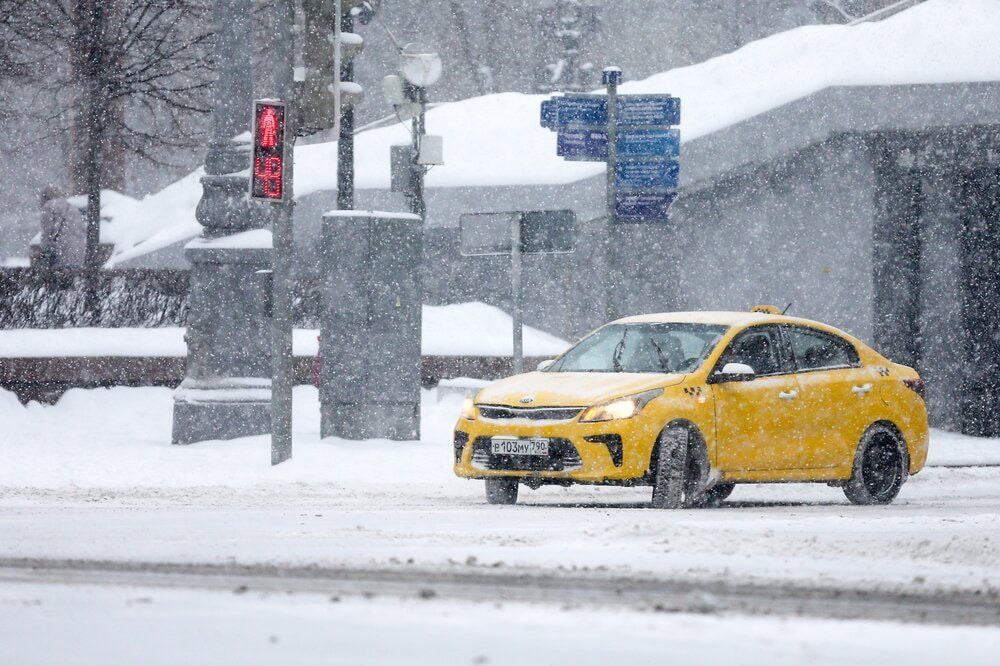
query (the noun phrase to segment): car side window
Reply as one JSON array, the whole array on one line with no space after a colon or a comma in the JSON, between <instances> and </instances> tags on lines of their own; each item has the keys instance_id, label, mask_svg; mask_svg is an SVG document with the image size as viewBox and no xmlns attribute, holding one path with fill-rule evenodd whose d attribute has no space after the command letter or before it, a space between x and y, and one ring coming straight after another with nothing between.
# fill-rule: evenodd
<instances>
[{"instance_id":1,"label":"car side window","mask_svg":"<svg viewBox=\"0 0 1000 666\"><path fill-rule=\"evenodd\" d=\"M771 327L756 327L743 332L733 339L721 360L719 367L723 366L727 363L740 363L750 366L758 376L778 374L784 371L780 346L777 330Z\"/></svg>"},{"instance_id":2,"label":"car side window","mask_svg":"<svg viewBox=\"0 0 1000 666\"><path fill-rule=\"evenodd\" d=\"M792 326L784 329L795 361L796 367L799 371L846 367L856 367L859 363L859 357L856 350L849 342L831 334L813 329Z\"/></svg>"}]
</instances>

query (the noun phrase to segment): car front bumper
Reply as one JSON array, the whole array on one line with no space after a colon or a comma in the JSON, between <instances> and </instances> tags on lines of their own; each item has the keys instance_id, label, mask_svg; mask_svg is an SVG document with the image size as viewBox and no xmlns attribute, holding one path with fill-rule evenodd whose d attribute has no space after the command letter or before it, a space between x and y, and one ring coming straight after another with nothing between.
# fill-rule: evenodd
<instances>
[{"instance_id":1,"label":"car front bumper","mask_svg":"<svg viewBox=\"0 0 1000 666\"><path fill-rule=\"evenodd\" d=\"M455 428L453 444L455 474L465 478L484 478L492 476L511 476L544 481L592 483L638 481L646 476L653 447L659 429L637 417L630 419L593 423L573 421L540 424L518 420L514 422L491 421L481 418L473 421L460 419ZM548 443L548 455L505 455L492 453L492 442L493 438L542 439Z\"/></svg>"}]
</instances>

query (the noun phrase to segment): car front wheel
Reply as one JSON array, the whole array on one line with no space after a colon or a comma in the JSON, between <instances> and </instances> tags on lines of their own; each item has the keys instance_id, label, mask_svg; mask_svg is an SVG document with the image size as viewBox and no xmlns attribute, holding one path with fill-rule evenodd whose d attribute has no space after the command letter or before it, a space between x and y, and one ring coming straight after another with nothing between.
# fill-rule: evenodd
<instances>
[{"instance_id":1,"label":"car front wheel","mask_svg":"<svg viewBox=\"0 0 1000 666\"><path fill-rule=\"evenodd\" d=\"M876 425L868 429L861 440L855 458L852 476L843 489L846 496L851 503L858 505L870 505L889 504L895 499L907 477L908 465L905 445L899 435L891 428L881 425Z\"/></svg>"},{"instance_id":2,"label":"car front wheel","mask_svg":"<svg viewBox=\"0 0 1000 666\"><path fill-rule=\"evenodd\" d=\"M652 499L652 507L659 509L674 509L700 506L702 501L701 482L702 472L700 458L696 455L694 437L690 429L683 425L670 425L661 432L657 444L658 452L654 472Z\"/></svg>"},{"instance_id":3,"label":"car front wheel","mask_svg":"<svg viewBox=\"0 0 1000 666\"><path fill-rule=\"evenodd\" d=\"M518 495L518 482L516 478L502 477L490 477L485 480L486 496L489 504L496 504L511 505L516 503Z\"/></svg>"}]
</instances>

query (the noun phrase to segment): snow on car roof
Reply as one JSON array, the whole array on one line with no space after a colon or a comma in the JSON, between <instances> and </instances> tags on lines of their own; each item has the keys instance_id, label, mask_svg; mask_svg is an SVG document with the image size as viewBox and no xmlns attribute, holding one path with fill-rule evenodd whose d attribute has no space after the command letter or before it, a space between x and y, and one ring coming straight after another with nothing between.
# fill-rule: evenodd
<instances>
[{"instance_id":1,"label":"snow on car roof","mask_svg":"<svg viewBox=\"0 0 1000 666\"><path fill-rule=\"evenodd\" d=\"M731 326L743 326L748 324L772 320L775 316L752 312L724 311L688 311L679 312L654 313L630 316L619 319L613 323L665 323L672 322L716 324Z\"/></svg>"},{"instance_id":2,"label":"snow on car roof","mask_svg":"<svg viewBox=\"0 0 1000 666\"><path fill-rule=\"evenodd\" d=\"M791 316L747 311L688 311L682 312L654 313L624 317L613 323L702 323L741 327L757 323L774 322L793 323L819 327L831 330L837 330L832 326L811 320Z\"/></svg>"}]
</instances>

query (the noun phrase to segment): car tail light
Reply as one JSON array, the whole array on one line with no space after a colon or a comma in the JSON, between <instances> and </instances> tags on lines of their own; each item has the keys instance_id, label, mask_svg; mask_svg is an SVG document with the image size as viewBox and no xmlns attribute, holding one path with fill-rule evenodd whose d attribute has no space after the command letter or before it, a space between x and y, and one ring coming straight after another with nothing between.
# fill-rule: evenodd
<instances>
[{"instance_id":1,"label":"car tail light","mask_svg":"<svg viewBox=\"0 0 1000 666\"><path fill-rule=\"evenodd\" d=\"M919 378L910 379L905 377L902 381L907 387L919 395L922 399L925 398L926 387L926 383L923 379Z\"/></svg>"}]
</instances>

